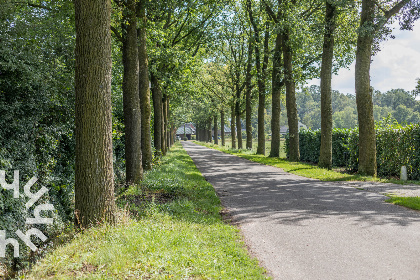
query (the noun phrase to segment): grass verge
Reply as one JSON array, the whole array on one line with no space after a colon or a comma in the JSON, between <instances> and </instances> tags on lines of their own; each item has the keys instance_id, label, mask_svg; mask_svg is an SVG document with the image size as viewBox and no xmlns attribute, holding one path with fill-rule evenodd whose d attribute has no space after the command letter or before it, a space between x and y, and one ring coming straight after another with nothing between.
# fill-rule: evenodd
<instances>
[{"instance_id":1,"label":"grass verge","mask_svg":"<svg viewBox=\"0 0 420 280\"><path fill-rule=\"evenodd\" d=\"M115 226L105 225L87 230L82 234L78 234L71 242L60 247L49 254L34 267L25 279L201 279L266 279L263 269L259 267L257 261L249 256L236 228L223 222L220 213L222 206L213 188L203 177L180 144L176 144L170 153L163 158L161 166L147 173L141 186L132 186L118 198L118 204L126 209L131 214Z\"/></svg>"},{"instance_id":2,"label":"grass verge","mask_svg":"<svg viewBox=\"0 0 420 280\"><path fill-rule=\"evenodd\" d=\"M318 179L322 181L370 181L401 184L420 184L418 181L404 181L393 179L385 179L368 176L362 176L358 174L349 174L321 168L313 164L297 162L291 162L284 158L269 157L262 155L257 155L254 151L233 149L219 146L214 144L194 141L194 143L218 150L223 152L241 157L255 162L280 168L287 172L309 178Z\"/></svg>"},{"instance_id":3,"label":"grass verge","mask_svg":"<svg viewBox=\"0 0 420 280\"><path fill-rule=\"evenodd\" d=\"M420 197L390 197L390 198L386 200L386 202L402 206L416 210L420 211Z\"/></svg>"}]
</instances>

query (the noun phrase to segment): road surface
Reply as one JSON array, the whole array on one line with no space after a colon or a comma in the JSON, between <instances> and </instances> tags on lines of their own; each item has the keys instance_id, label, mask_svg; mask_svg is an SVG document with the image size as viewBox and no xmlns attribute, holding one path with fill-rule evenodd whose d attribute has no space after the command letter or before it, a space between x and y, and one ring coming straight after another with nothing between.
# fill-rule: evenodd
<instances>
[{"instance_id":1,"label":"road surface","mask_svg":"<svg viewBox=\"0 0 420 280\"><path fill-rule=\"evenodd\" d=\"M386 197L380 194L359 190L350 186L332 182L323 182L287 173L277 168L263 165L188 142L183 142L184 147L206 179L213 185L232 218L233 222L237 224L252 255L256 257L274 279L405 279L420 279L420 212L385 203Z\"/></svg>"}]
</instances>

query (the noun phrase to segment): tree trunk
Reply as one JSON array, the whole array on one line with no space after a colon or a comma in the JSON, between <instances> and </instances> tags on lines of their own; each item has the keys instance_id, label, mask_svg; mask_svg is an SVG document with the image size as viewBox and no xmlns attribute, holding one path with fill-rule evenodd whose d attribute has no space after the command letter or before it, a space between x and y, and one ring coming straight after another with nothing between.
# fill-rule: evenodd
<instances>
[{"instance_id":1,"label":"tree trunk","mask_svg":"<svg viewBox=\"0 0 420 280\"><path fill-rule=\"evenodd\" d=\"M75 0L76 45L75 52L75 122L76 126L75 130L76 144L75 154L76 158L75 165L75 223L77 227L86 228L98 222L106 221L111 223L115 222L115 208L113 168L111 93L111 47L110 18L111 4L110 0L87 1Z\"/></svg>"},{"instance_id":2,"label":"tree trunk","mask_svg":"<svg viewBox=\"0 0 420 280\"><path fill-rule=\"evenodd\" d=\"M125 30L123 38L123 64L124 68L123 79L123 102L124 114L125 136L125 151L126 173L126 181L127 185L140 183L143 174L141 146L141 117L139 91L139 62L138 57L137 34L136 21L137 23L135 0L128 0L126 6L124 13L124 21L128 23L122 25L123 30Z\"/></svg>"},{"instance_id":3,"label":"tree trunk","mask_svg":"<svg viewBox=\"0 0 420 280\"><path fill-rule=\"evenodd\" d=\"M141 21L141 25L137 32L139 44L138 48L139 70L139 93L141 109L141 139L142 161L143 170L151 170L153 157L152 153L151 138L151 131L150 127L151 119L150 93L147 49L146 44L147 44L146 33L146 23L145 8L144 4L145 0L143 0L138 4L137 14Z\"/></svg>"},{"instance_id":4,"label":"tree trunk","mask_svg":"<svg viewBox=\"0 0 420 280\"><path fill-rule=\"evenodd\" d=\"M265 74L268 63L268 52L269 26L269 22L266 23L266 27L264 43L264 51L263 66L261 70L260 53L260 38L259 29L257 24L253 15L251 1L247 0L247 8L251 23L253 27L255 40L255 56L256 60L257 82L259 95L258 114L258 141L257 154L265 154L265 115Z\"/></svg>"},{"instance_id":5,"label":"tree trunk","mask_svg":"<svg viewBox=\"0 0 420 280\"><path fill-rule=\"evenodd\" d=\"M235 106L233 102L232 101L231 110L231 135L232 145L232 149L236 149L236 134L235 117Z\"/></svg>"},{"instance_id":6,"label":"tree trunk","mask_svg":"<svg viewBox=\"0 0 420 280\"><path fill-rule=\"evenodd\" d=\"M290 46L289 35L287 28L283 34L283 58L285 75L286 95L286 105L288 121L289 131L289 159L292 161L300 161L299 142L298 119L297 110L295 88L295 83L293 75L292 60L292 50Z\"/></svg>"},{"instance_id":7,"label":"tree trunk","mask_svg":"<svg viewBox=\"0 0 420 280\"><path fill-rule=\"evenodd\" d=\"M248 44L248 58L245 79L245 88L246 110L246 148L248 149L252 149L252 126L251 119L252 115L251 92L252 88L251 79L252 78L251 73L252 64L253 48L253 40L250 36Z\"/></svg>"},{"instance_id":8,"label":"tree trunk","mask_svg":"<svg viewBox=\"0 0 420 280\"><path fill-rule=\"evenodd\" d=\"M222 145L224 148L225 144L225 121L224 112L222 109L220 113L221 119L221 139Z\"/></svg>"},{"instance_id":9,"label":"tree trunk","mask_svg":"<svg viewBox=\"0 0 420 280\"><path fill-rule=\"evenodd\" d=\"M358 115L359 125L359 173L365 175L376 176L377 171L376 152L376 139L373 114L372 92L370 86L370 77L371 49L373 41L373 34L366 31L359 33L357 43L355 74L355 79L356 99ZM371 0L363 0L362 4L361 21L360 25L366 28L369 26L373 26L374 22L375 2Z\"/></svg>"},{"instance_id":10,"label":"tree trunk","mask_svg":"<svg viewBox=\"0 0 420 280\"><path fill-rule=\"evenodd\" d=\"M162 141L162 154L165 155L166 155L167 149L166 137L167 125L167 97L166 93L163 93L162 104L162 135L161 133Z\"/></svg>"},{"instance_id":11,"label":"tree trunk","mask_svg":"<svg viewBox=\"0 0 420 280\"><path fill-rule=\"evenodd\" d=\"M208 137L207 142L211 143L212 141L212 119L210 116L207 122L207 135Z\"/></svg>"},{"instance_id":12,"label":"tree trunk","mask_svg":"<svg viewBox=\"0 0 420 280\"><path fill-rule=\"evenodd\" d=\"M277 34L276 37L275 47L273 57L272 85L272 114L271 127L272 135L271 146L270 157L280 157L280 117L281 109L280 105L281 89L281 54L282 38L281 34Z\"/></svg>"},{"instance_id":13,"label":"tree trunk","mask_svg":"<svg viewBox=\"0 0 420 280\"><path fill-rule=\"evenodd\" d=\"M217 120L217 116L215 113L214 118L214 129L213 127L214 131L214 144L218 145L218 129Z\"/></svg>"},{"instance_id":14,"label":"tree trunk","mask_svg":"<svg viewBox=\"0 0 420 280\"><path fill-rule=\"evenodd\" d=\"M259 75L257 74L259 78L258 83L259 96L258 113L258 141L257 154L265 155L265 108L266 86L265 82L266 72L268 64L269 50L269 22L266 23L266 28L264 36L264 50L263 63L261 71ZM256 50L258 47L256 45ZM257 69L260 67L258 65ZM259 57L258 60L259 62Z\"/></svg>"},{"instance_id":15,"label":"tree trunk","mask_svg":"<svg viewBox=\"0 0 420 280\"><path fill-rule=\"evenodd\" d=\"M332 68L334 48L335 13L337 8L327 0L326 1L325 28L322 59L321 72L321 140L319 164L320 167L330 169L332 168L332 112L331 89Z\"/></svg>"},{"instance_id":16,"label":"tree trunk","mask_svg":"<svg viewBox=\"0 0 420 280\"><path fill-rule=\"evenodd\" d=\"M160 85L160 82L156 76L152 73L151 75L152 91L153 104L154 114L154 141L155 155L159 157L160 156L162 155L162 125L163 127L162 120L162 93Z\"/></svg>"},{"instance_id":17,"label":"tree trunk","mask_svg":"<svg viewBox=\"0 0 420 280\"><path fill-rule=\"evenodd\" d=\"M170 120L170 114L169 107L170 99L167 95L166 104L166 145L167 149L166 149L168 152L171 145L170 140L170 132L171 128L169 118Z\"/></svg>"}]
</instances>

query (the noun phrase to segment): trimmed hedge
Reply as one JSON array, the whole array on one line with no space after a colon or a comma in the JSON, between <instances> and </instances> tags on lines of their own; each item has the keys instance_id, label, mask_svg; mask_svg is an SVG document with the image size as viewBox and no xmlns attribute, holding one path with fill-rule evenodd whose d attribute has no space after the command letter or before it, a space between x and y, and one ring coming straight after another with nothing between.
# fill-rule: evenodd
<instances>
[{"instance_id":1,"label":"trimmed hedge","mask_svg":"<svg viewBox=\"0 0 420 280\"><path fill-rule=\"evenodd\" d=\"M408 178L411 180L420 180L420 125L416 124L403 127L394 125L390 125L376 130L377 150L377 164L379 177L399 177L401 166L405 165L407 168ZM354 129L333 129L332 140L332 156L333 166L345 168L356 173L358 169L359 138L358 133L358 128ZM321 135L320 130L313 131L308 130L302 130L299 132L300 156L300 160L308 162L317 163L319 159ZM289 141L288 135L286 135L286 143L285 147L287 157L289 157L289 151L288 147Z\"/></svg>"}]
</instances>

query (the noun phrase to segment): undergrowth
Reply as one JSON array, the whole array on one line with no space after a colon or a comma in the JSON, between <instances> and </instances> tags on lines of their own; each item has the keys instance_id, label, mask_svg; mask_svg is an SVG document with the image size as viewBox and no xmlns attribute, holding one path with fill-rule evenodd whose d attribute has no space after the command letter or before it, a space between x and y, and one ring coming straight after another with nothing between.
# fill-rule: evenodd
<instances>
[{"instance_id":1,"label":"undergrowth","mask_svg":"<svg viewBox=\"0 0 420 280\"><path fill-rule=\"evenodd\" d=\"M203 178L191 159L182 148L179 143L172 150L162 161L159 167L145 174L145 178L141 186L131 186L117 198L118 205L128 213L116 226L106 225L89 229L75 237L73 241L58 248L44 258L26 275L25 279L168 279L266 279L263 269L259 267L257 261L249 256L236 228L224 222L220 214L222 209L220 201L211 185Z\"/></svg>"}]
</instances>

